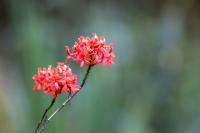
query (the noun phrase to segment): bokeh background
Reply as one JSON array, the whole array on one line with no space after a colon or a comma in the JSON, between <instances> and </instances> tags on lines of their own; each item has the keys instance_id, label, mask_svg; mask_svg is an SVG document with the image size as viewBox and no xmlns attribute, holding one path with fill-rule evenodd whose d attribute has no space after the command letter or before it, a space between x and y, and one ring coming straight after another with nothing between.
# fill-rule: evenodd
<instances>
[{"instance_id":1,"label":"bokeh background","mask_svg":"<svg viewBox=\"0 0 200 133\"><path fill-rule=\"evenodd\" d=\"M32 133L44 110L49 104L51 100L51 95L45 95L41 92L32 92L33 83L32 76L37 70L38 66L45 67L50 64L56 66L57 61L65 61L65 51L64 47L67 43L71 47L79 35L90 36L95 32L99 35L104 35L107 39L108 43L112 42L116 56L115 63L111 68L100 65L96 66L92 71L88 80L82 92L77 95L67 107L55 117L54 117L45 130L48 133L200 133L200 17L200 0L89 0L1 0L0 3L0 133ZM80 83L87 67L80 69L78 64L69 61L74 73L78 73ZM66 98L66 94L60 95L52 111L56 109L62 102Z\"/></svg>"}]
</instances>

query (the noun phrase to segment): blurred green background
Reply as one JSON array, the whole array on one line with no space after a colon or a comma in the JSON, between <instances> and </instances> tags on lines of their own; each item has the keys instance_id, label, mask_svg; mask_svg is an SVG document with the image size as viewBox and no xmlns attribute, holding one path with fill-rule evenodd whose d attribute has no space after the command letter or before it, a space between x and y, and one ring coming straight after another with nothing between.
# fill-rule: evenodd
<instances>
[{"instance_id":1,"label":"blurred green background","mask_svg":"<svg viewBox=\"0 0 200 133\"><path fill-rule=\"evenodd\" d=\"M112 42L116 56L115 63L111 68L100 65L98 65L93 69L87 82L82 92L77 95L67 107L55 117L54 117L45 130L48 133L200 133L200 22L200 0L86 0L1 0L0 3L0 133L32 133L44 110L49 104L51 100L51 95L45 95L41 92L32 92L33 83L32 76L37 70L38 66L46 67L51 63L54 67L58 61L64 61L66 56L64 47L67 43L70 47L80 35L90 36L95 32L99 35L105 35L108 43ZM74 73L78 74L80 83L85 72L86 67L80 69L78 64L69 61L68 65L72 67ZM56 109L62 102L66 98L66 94L62 94L58 99L52 111Z\"/></svg>"}]
</instances>

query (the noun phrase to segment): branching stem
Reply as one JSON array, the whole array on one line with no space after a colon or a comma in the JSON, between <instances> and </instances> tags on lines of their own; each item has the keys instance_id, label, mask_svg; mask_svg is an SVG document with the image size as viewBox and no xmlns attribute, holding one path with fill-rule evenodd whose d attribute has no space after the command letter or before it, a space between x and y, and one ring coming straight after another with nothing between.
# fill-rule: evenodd
<instances>
[{"instance_id":1,"label":"branching stem","mask_svg":"<svg viewBox=\"0 0 200 133\"><path fill-rule=\"evenodd\" d=\"M42 127L40 128L39 133L42 133L44 129L48 124L50 120L64 108L72 99L75 95L79 93L84 86L87 79L90 71L92 67L92 65L89 65L86 72L82 82L80 86L80 90L74 93L66 99L60 107L56 109L57 110L53 113L52 114L49 118L48 118L42 123Z\"/></svg>"},{"instance_id":2,"label":"branching stem","mask_svg":"<svg viewBox=\"0 0 200 133\"><path fill-rule=\"evenodd\" d=\"M40 121L35 129L34 133L37 133L37 131L43 123L44 121L47 117L46 115L47 113L51 108L54 104L56 100L56 98L53 98L49 106L48 106L43 114L43 115Z\"/></svg>"}]
</instances>

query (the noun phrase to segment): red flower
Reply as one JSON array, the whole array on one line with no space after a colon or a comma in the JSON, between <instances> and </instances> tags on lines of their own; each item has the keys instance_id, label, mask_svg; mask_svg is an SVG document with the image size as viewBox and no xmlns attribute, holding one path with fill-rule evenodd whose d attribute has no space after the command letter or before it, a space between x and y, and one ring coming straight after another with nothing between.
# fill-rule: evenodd
<instances>
[{"instance_id":1,"label":"red flower","mask_svg":"<svg viewBox=\"0 0 200 133\"><path fill-rule=\"evenodd\" d=\"M74 92L79 91L79 87L77 84L77 75L73 75L70 68L66 65L63 63L58 63L57 67L55 68L53 68L50 64L47 69L45 68L42 69L41 67L38 68L38 72L33 77L34 83L35 81L35 85L33 88L34 91L39 91L42 87L44 90L44 92L45 94L50 93L54 99L58 94L60 94L66 92L67 92L71 95Z\"/></svg>"},{"instance_id":2,"label":"red flower","mask_svg":"<svg viewBox=\"0 0 200 133\"><path fill-rule=\"evenodd\" d=\"M77 41L72 48L73 53L70 53L69 47L67 45L66 48L66 53L68 54L67 59L72 58L74 61L79 62L80 62L81 66L81 67L85 64L91 65L102 64L110 65L113 64L114 58L115 56L112 49L112 45L111 43L108 45L105 44L105 40L104 36L98 37L95 32L93 35L94 36L90 38L88 37L80 36Z\"/></svg>"}]
</instances>

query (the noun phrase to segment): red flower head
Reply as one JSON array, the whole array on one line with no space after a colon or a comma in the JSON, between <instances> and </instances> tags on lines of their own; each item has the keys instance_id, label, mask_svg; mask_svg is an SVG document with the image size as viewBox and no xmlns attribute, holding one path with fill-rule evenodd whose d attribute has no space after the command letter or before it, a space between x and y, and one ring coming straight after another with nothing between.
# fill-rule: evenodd
<instances>
[{"instance_id":1,"label":"red flower head","mask_svg":"<svg viewBox=\"0 0 200 133\"><path fill-rule=\"evenodd\" d=\"M42 87L44 90L44 92L45 94L50 93L54 99L58 94L60 94L66 92L67 92L71 95L74 92L79 91L79 87L77 84L77 75L73 75L70 68L66 65L63 63L58 63L57 67L55 68L53 68L50 64L47 69L45 68L42 69L41 67L38 68L38 72L33 77L34 83L35 81L35 85L33 88L34 91L39 91Z\"/></svg>"},{"instance_id":2,"label":"red flower head","mask_svg":"<svg viewBox=\"0 0 200 133\"><path fill-rule=\"evenodd\" d=\"M102 64L110 65L113 64L114 58L115 56L112 49L112 45L111 43L108 45L105 44L105 40L104 36L98 37L95 32L93 35L94 36L90 38L88 37L80 36L77 41L72 48L73 53L70 53L69 47L67 45L66 48L66 53L68 54L67 59L72 58L74 61L79 62L81 63L81 67L85 64L91 65Z\"/></svg>"}]
</instances>

